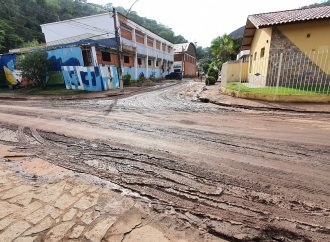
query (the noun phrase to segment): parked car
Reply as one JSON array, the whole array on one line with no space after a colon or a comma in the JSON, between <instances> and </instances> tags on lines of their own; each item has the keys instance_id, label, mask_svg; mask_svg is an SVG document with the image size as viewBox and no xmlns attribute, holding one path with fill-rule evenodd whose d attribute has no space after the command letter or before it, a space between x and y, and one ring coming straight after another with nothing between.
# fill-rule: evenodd
<instances>
[{"instance_id":1,"label":"parked car","mask_svg":"<svg viewBox=\"0 0 330 242\"><path fill-rule=\"evenodd\" d=\"M182 80L182 74L179 72L172 72L164 77L167 79L171 79Z\"/></svg>"}]
</instances>

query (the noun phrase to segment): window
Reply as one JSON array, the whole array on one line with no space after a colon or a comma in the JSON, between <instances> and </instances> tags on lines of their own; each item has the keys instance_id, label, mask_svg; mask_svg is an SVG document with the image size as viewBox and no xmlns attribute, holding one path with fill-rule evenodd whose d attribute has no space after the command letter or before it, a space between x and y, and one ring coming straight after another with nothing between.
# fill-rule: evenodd
<instances>
[{"instance_id":1,"label":"window","mask_svg":"<svg viewBox=\"0 0 330 242\"><path fill-rule=\"evenodd\" d=\"M151 66L152 65L152 61L150 60L148 60L148 66Z\"/></svg>"},{"instance_id":2,"label":"window","mask_svg":"<svg viewBox=\"0 0 330 242\"><path fill-rule=\"evenodd\" d=\"M109 52L105 52L103 51L101 52L102 58L103 61L111 62L111 56Z\"/></svg>"},{"instance_id":3,"label":"window","mask_svg":"<svg viewBox=\"0 0 330 242\"><path fill-rule=\"evenodd\" d=\"M261 47L260 58L263 58L265 54L265 47L263 47L262 49Z\"/></svg>"},{"instance_id":4,"label":"window","mask_svg":"<svg viewBox=\"0 0 330 242\"><path fill-rule=\"evenodd\" d=\"M137 59L138 65L142 65L142 59L140 58Z\"/></svg>"},{"instance_id":5,"label":"window","mask_svg":"<svg viewBox=\"0 0 330 242\"><path fill-rule=\"evenodd\" d=\"M257 54L257 52L255 52L254 55L254 60L256 60Z\"/></svg>"},{"instance_id":6,"label":"window","mask_svg":"<svg viewBox=\"0 0 330 242\"><path fill-rule=\"evenodd\" d=\"M91 54L89 49L83 49L82 52L84 64L84 66L91 66L92 64Z\"/></svg>"},{"instance_id":7,"label":"window","mask_svg":"<svg viewBox=\"0 0 330 242\"><path fill-rule=\"evenodd\" d=\"M124 56L124 62L125 64L129 64L130 63L130 59L129 56Z\"/></svg>"},{"instance_id":8,"label":"window","mask_svg":"<svg viewBox=\"0 0 330 242\"><path fill-rule=\"evenodd\" d=\"M156 64L157 68L159 65L159 61L157 59Z\"/></svg>"},{"instance_id":9,"label":"window","mask_svg":"<svg viewBox=\"0 0 330 242\"><path fill-rule=\"evenodd\" d=\"M250 57L250 61L248 62L250 62L249 71L251 74L252 70L252 56L253 58L252 54Z\"/></svg>"}]
</instances>

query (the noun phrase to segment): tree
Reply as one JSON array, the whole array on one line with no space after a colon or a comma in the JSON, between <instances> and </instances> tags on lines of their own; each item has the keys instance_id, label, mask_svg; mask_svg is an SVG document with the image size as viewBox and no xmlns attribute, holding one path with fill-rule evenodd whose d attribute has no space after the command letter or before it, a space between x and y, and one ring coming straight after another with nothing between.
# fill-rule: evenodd
<instances>
[{"instance_id":1,"label":"tree","mask_svg":"<svg viewBox=\"0 0 330 242\"><path fill-rule=\"evenodd\" d=\"M225 34L225 35L217 37L211 43L211 52L214 58L221 63L223 63L227 61L235 58L239 50L240 45L239 45L238 41L236 41L231 37L229 35Z\"/></svg>"},{"instance_id":2,"label":"tree","mask_svg":"<svg viewBox=\"0 0 330 242\"><path fill-rule=\"evenodd\" d=\"M29 53L19 57L16 64L17 65L17 69L21 71L22 77L27 78L28 80L33 82L35 86L42 87L44 87L43 88L47 86L47 78L51 65L50 61L48 59L47 52L43 52L39 51L40 52L35 52Z\"/></svg>"}]
</instances>

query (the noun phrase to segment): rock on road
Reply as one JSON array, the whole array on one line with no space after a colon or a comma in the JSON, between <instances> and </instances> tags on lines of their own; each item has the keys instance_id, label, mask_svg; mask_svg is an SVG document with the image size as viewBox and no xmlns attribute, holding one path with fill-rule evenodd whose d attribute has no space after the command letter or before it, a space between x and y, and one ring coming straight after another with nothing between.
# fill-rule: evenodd
<instances>
[{"instance_id":1,"label":"rock on road","mask_svg":"<svg viewBox=\"0 0 330 242\"><path fill-rule=\"evenodd\" d=\"M58 166L78 172L94 175L139 195L142 203L147 200L153 211L168 216L169 221L188 224L190 228L199 229L202 234L208 234L215 239L235 240L296 241L330 241L330 115L287 112L261 111L245 110L198 102L196 96L203 87L201 83L188 81L181 84L161 87L151 91L114 100L110 99L80 100L69 101L63 100L2 101L0 105L0 142L31 153Z\"/></svg>"}]
</instances>

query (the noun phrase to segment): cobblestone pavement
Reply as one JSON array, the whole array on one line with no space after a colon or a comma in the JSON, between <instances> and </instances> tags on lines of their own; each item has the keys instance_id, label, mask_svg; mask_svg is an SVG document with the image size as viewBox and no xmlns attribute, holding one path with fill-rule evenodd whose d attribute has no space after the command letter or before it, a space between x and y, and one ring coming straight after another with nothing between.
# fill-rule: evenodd
<instances>
[{"instance_id":1,"label":"cobblestone pavement","mask_svg":"<svg viewBox=\"0 0 330 242\"><path fill-rule=\"evenodd\" d=\"M13 241L17 242L48 241L109 241L113 242L120 241L165 241L187 241L164 233L161 228L150 215L146 214L144 209L131 198L122 195L98 184L87 183L71 171L53 165L40 159L30 158L29 154L10 152L10 146L0 145L0 238L1 242ZM44 179L35 179L36 175Z\"/></svg>"}]
</instances>

